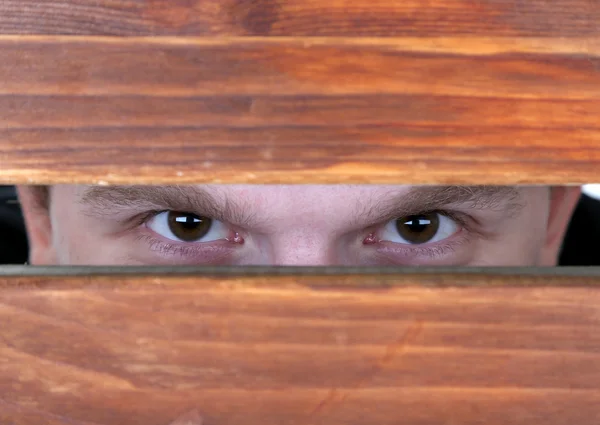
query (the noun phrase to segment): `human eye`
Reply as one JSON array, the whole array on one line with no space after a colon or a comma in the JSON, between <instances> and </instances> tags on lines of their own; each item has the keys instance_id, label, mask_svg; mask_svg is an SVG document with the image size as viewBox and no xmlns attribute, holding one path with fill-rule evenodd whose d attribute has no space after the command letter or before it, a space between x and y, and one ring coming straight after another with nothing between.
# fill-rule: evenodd
<instances>
[{"instance_id":1,"label":"human eye","mask_svg":"<svg viewBox=\"0 0 600 425\"><path fill-rule=\"evenodd\" d=\"M453 265L466 264L473 251L475 238L473 236L477 234L477 229L464 214L445 211L433 211L408 215L393 219L385 223L377 229L365 240L365 244L374 246L378 254L383 256L382 261L400 265L413 265L428 264Z\"/></svg>"},{"instance_id":2,"label":"human eye","mask_svg":"<svg viewBox=\"0 0 600 425\"><path fill-rule=\"evenodd\" d=\"M212 242L220 240L226 240L230 233L228 227L223 223L217 220L192 213L187 212L169 211L164 211L153 215L146 222L146 227L162 237L171 241L182 243L191 243Z\"/></svg>"},{"instance_id":3,"label":"human eye","mask_svg":"<svg viewBox=\"0 0 600 425\"><path fill-rule=\"evenodd\" d=\"M400 244L415 245L433 244L445 240L461 230L461 227L457 220L439 212L424 213L406 216L391 220L385 224L379 238L382 241L387 241Z\"/></svg>"},{"instance_id":4,"label":"human eye","mask_svg":"<svg viewBox=\"0 0 600 425\"><path fill-rule=\"evenodd\" d=\"M168 210L164 211L148 211L133 219L132 226L134 240L141 245L130 255L134 260L143 264L179 264L186 265L213 264L229 264L240 248L245 242L244 238L228 224L205 215L183 211Z\"/></svg>"}]
</instances>

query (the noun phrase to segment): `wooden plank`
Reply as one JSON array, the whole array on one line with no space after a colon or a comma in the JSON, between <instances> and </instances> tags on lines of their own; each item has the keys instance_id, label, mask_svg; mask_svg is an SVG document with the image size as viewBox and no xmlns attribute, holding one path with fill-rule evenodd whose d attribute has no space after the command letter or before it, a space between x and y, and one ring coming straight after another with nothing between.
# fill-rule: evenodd
<instances>
[{"instance_id":1,"label":"wooden plank","mask_svg":"<svg viewBox=\"0 0 600 425\"><path fill-rule=\"evenodd\" d=\"M208 0L200 1L178 0L44 0L3 0L0 4L0 32L8 34L58 34L134 36L139 35L189 35L212 36L243 35L282 36L434 36L445 37L458 35L477 36L532 36L573 37L598 35L599 10L595 1L583 0L524 1L516 0L436 0L425 3L418 0L333 0L325 2L318 0Z\"/></svg>"},{"instance_id":2,"label":"wooden plank","mask_svg":"<svg viewBox=\"0 0 600 425\"><path fill-rule=\"evenodd\" d=\"M201 183L205 182L320 183L348 182L457 184L584 183L595 181L600 153L597 117L600 93L599 52L598 40L538 39L420 39L232 38L228 39L176 38L20 37L0 36L0 112L5 119L0 132L0 181L4 183Z\"/></svg>"},{"instance_id":3,"label":"wooden plank","mask_svg":"<svg viewBox=\"0 0 600 425\"><path fill-rule=\"evenodd\" d=\"M3 423L104 424L144 423L150 425L167 425L186 412L197 410L207 424L321 423L334 424L529 424L534 423L595 425L600 419L600 281L597 274L540 272L527 274L486 272L365 274L361 275L326 274L282 275L256 272L189 274L103 274L97 271L90 276L56 272L51 276L3 274L0 278L0 359L0 417Z\"/></svg>"},{"instance_id":4,"label":"wooden plank","mask_svg":"<svg viewBox=\"0 0 600 425\"><path fill-rule=\"evenodd\" d=\"M439 39L435 38L243 38L153 38L0 36L0 51L3 61L0 71L0 94L105 95L142 95L187 97L195 95L274 95L419 94L541 99L597 99L599 94L600 40L591 38L573 40L516 38L496 39L488 37Z\"/></svg>"},{"instance_id":5,"label":"wooden plank","mask_svg":"<svg viewBox=\"0 0 600 425\"><path fill-rule=\"evenodd\" d=\"M0 135L3 139L0 175L8 182L47 183L146 183L159 184L176 181L180 183L231 183L235 182L258 183L390 183L505 184L528 183L563 184L576 182L585 183L597 179L600 154L597 132L583 130L565 131L524 131L500 132L476 130L444 130L408 129L387 126L355 129L274 128L270 129L152 129L67 131L63 130L3 131Z\"/></svg>"}]
</instances>

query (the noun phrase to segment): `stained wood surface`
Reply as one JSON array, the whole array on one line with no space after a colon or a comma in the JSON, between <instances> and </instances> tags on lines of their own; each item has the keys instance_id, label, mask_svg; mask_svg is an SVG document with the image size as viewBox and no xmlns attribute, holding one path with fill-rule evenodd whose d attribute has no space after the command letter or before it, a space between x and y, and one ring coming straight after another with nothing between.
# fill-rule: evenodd
<instances>
[{"instance_id":1,"label":"stained wood surface","mask_svg":"<svg viewBox=\"0 0 600 425\"><path fill-rule=\"evenodd\" d=\"M563 424L594 425L600 421L600 282L597 277L553 275L517 276L474 273L453 274L311 275L297 276L155 275L145 276L94 274L90 276L0 276L0 422L14 424L127 424L168 425L187 412L198 411L204 424L248 425L270 423L377 424Z\"/></svg>"},{"instance_id":2,"label":"stained wood surface","mask_svg":"<svg viewBox=\"0 0 600 425\"><path fill-rule=\"evenodd\" d=\"M227 38L137 38L2 36L0 40L0 112L4 118L0 134L0 181L7 183L132 183L203 182L330 183L334 182L484 184L549 183L586 183L597 179L600 156L599 130L596 118L600 102L600 42L592 39L526 38Z\"/></svg>"},{"instance_id":3,"label":"stained wood surface","mask_svg":"<svg viewBox=\"0 0 600 425\"><path fill-rule=\"evenodd\" d=\"M597 118L600 108L599 9L593 1L442 0L428 1L207 0L69 0L58 1L0 0L0 183L158 183L245 182L296 183L366 182L378 183L585 183L597 180L600 152ZM416 274L263 276L259 275L90 275L0 275L0 422L14 425L211 424L504 424L593 425L600 422L600 285L597 277L538 274Z\"/></svg>"},{"instance_id":4,"label":"stained wood surface","mask_svg":"<svg viewBox=\"0 0 600 425\"><path fill-rule=\"evenodd\" d=\"M600 11L595 0L438 0L425 2L418 0L331 0L326 2L318 0L83 0L3 0L0 4L0 27L3 33L28 34L116 35L123 36L152 35L191 35L214 36L244 35L265 36L441 36L446 37L455 35L580 37L598 35L599 29Z\"/></svg>"}]
</instances>

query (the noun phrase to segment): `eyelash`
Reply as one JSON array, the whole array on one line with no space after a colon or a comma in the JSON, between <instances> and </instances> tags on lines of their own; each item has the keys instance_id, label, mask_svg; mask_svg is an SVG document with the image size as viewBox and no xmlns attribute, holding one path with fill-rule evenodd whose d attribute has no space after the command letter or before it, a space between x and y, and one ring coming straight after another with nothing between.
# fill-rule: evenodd
<instances>
[{"instance_id":1,"label":"eyelash","mask_svg":"<svg viewBox=\"0 0 600 425\"><path fill-rule=\"evenodd\" d=\"M392 246L386 243L378 249L378 252L382 254L390 253L396 256L409 257L420 257L439 258L456 251L459 247L468 243L470 239L468 232L463 238L456 240L444 242L435 246L416 246L412 245L400 246ZM458 233L462 233L464 229L461 229Z\"/></svg>"},{"instance_id":2,"label":"eyelash","mask_svg":"<svg viewBox=\"0 0 600 425\"><path fill-rule=\"evenodd\" d=\"M223 241L219 241L210 245L196 244L183 245L175 243L166 242L147 234L136 235L136 241L143 242L149 246L150 251L160 253L161 255L172 256L178 256L184 258L206 258L207 256L211 256L213 261L227 257L231 252L231 248L224 246Z\"/></svg>"}]
</instances>

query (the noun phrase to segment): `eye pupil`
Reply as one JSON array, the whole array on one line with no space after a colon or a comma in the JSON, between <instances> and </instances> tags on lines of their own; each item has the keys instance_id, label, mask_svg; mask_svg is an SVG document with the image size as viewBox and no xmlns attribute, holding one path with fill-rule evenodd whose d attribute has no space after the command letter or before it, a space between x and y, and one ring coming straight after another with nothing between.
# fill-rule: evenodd
<instances>
[{"instance_id":1,"label":"eye pupil","mask_svg":"<svg viewBox=\"0 0 600 425\"><path fill-rule=\"evenodd\" d=\"M440 222L438 213L426 213L428 214L414 215L401 218L397 220L396 225L398 231L402 238L413 244L422 244L428 242L435 236L439 229Z\"/></svg>"},{"instance_id":2,"label":"eye pupil","mask_svg":"<svg viewBox=\"0 0 600 425\"><path fill-rule=\"evenodd\" d=\"M188 242L194 242L203 237L208 233L212 225L212 219L189 213L177 212L172 211L168 213L168 223L170 231L179 239Z\"/></svg>"}]
</instances>

